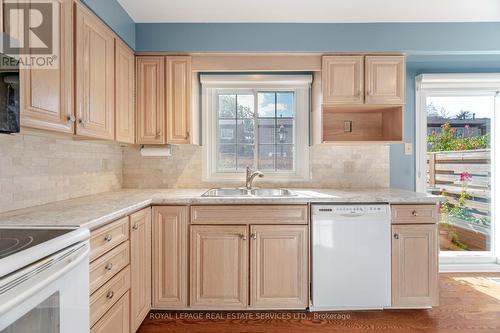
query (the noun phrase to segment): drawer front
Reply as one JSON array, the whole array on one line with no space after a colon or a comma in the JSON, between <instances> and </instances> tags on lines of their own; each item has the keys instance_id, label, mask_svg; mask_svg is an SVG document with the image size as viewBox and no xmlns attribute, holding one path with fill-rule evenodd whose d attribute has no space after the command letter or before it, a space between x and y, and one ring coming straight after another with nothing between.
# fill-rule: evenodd
<instances>
[{"instance_id":1,"label":"drawer front","mask_svg":"<svg viewBox=\"0 0 500 333\"><path fill-rule=\"evenodd\" d=\"M391 205L392 215L392 224L433 224L438 222L438 205Z\"/></svg>"},{"instance_id":2,"label":"drawer front","mask_svg":"<svg viewBox=\"0 0 500 333\"><path fill-rule=\"evenodd\" d=\"M90 255L90 261L91 261L102 255L123 242L129 239L129 216L123 218L108 225L98 229L92 232L90 240L90 246L91 250Z\"/></svg>"},{"instance_id":3,"label":"drawer front","mask_svg":"<svg viewBox=\"0 0 500 333\"><path fill-rule=\"evenodd\" d=\"M205 206L191 206L191 223L196 224L308 224L308 210L307 205L225 205L221 206L213 205Z\"/></svg>"},{"instance_id":4,"label":"drawer front","mask_svg":"<svg viewBox=\"0 0 500 333\"><path fill-rule=\"evenodd\" d=\"M91 295L95 291L129 264L130 260L129 254L130 250L129 242L127 241L95 260L90 265L90 291Z\"/></svg>"},{"instance_id":5,"label":"drawer front","mask_svg":"<svg viewBox=\"0 0 500 333\"><path fill-rule=\"evenodd\" d=\"M128 266L120 272L90 296L90 326L92 327L120 298L123 295L130 289L130 266Z\"/></svg>"},{"instance_id":6,"label":"drawer front","mask_svg":"<svg viewBox=\"0 0 500 333\"><path fill-rule=\"evenodd\" d=\"M126 292L113 306L91 329L90 333L130 333L130 325L129 321L130 317L130 310L129 306L130 302L130 297L129 292Z\"/></svg>"}]
</instances>

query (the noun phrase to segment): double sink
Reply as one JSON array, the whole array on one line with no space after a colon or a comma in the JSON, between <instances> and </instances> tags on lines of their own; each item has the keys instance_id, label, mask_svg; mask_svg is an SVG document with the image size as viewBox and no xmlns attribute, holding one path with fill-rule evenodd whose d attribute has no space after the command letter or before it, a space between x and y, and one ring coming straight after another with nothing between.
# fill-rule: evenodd
<instances>
[{"instance_id":1,"label":"double sink","mask_svg":"<svg viewBox=\"0 0 500 333\"><path fill-rule=\"evenodd\" d=\"M287 197L296 196L296 194L290 190L286 189L257 189L235 188L214 188L216 189L211 189L202 195L204 197Z\"/></svg>"}]
</instances>

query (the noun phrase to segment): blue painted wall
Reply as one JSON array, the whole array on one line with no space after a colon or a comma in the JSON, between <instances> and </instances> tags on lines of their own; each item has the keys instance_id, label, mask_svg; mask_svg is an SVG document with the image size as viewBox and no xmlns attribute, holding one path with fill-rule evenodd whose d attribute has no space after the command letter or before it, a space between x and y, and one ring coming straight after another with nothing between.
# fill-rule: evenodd
<instances>
[{"instance_id":1,"label":"blue painted wall","mask_svg":"<svg viewBox=\"0 0 500 333\"><path fill-rule=\"evenodd\" d=\"M132 19L116 0L81 0L98 16L126 43L134 50L136 46L136 30L135 23Z\"/></svg>"},{"instance_id":2,"label":"blue painted wall","mask_svg":"<svg viewBox=\"0 0 500 333\"><path fill-rule=\"evenodd\" d=\"M388 23L344 24L270 23L266 24L252 23L198 23L137 23L136 28L136 43L138 51L224 52L343 52L402 51L412 54L432 52L448 53L453 52L477 52L482 53L500 51L500 23Z\"/></svg>"}]
</instances>

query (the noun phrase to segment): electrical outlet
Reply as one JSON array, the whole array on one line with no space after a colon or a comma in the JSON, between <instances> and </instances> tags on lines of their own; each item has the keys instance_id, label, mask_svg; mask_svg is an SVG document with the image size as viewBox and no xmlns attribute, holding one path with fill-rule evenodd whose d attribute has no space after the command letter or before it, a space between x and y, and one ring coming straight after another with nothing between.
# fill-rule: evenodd
<instances>
[{"instance_id":1,"label":"electrical outlet","mask_svg":"<svg viewBox=\"0 0 500 333\"><path fill-rule=\"evenodd\" d=\"M413 144L411 143L405 143L404 145L405 155L412 155L413 153Z\"/></svg>"}]
</instances>

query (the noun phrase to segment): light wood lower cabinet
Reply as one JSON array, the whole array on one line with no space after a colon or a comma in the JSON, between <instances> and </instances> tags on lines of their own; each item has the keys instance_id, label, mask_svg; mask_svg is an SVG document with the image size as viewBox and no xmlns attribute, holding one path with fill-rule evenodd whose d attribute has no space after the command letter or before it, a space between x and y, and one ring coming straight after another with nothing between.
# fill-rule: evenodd
<instances>
[{"instance_id":1,"label":"light wood lower cabinet","mask_svg":"<svg viewBox=\"0 0 500 333\"><path fill-rule=\"evenodd\" d=\"M274 309L305 309L308 304L308 225L242 225L238 226L222 225L191 225L191 258L190 305L195 308L210 309Z\"/></svg>"},{"instance_id":2,"label":"light wood lower cabinet","mask_svg":"<svg viewBox=\"0 0 500 333\"><path fill-rule=\"evenodd\" d=\"M130 320L131 331L134 332L138 329L142 322L149 312L151 308L151 213L151 208L147 208L135 213L130 216L130 250L131 254L130 267L131 267L130 314L131 322Z\"/></svg>"},{"instance_id":3,"label":"light wood lower cabinet","mask_svg":"<svg viewBox=\"0 0 500 333\"><path fill-rule=\"evenodd\" d=\"M107 313L105 313L101 319L91 328L90 333L127 333L131 332L129 323L130 319L129 310L129 292L126 292Z\"/></svg>"},{"instance_id":4,"label":"light wood lower cabinet","mask_svg":"<svg viewBox=\"0 0 500 333\"><path fill-rule=\"evenodd\" d=\"M175 309L187 307L188 303L188 210L186 206L157 206L153 208L153 279L153 286L152 307L156 309Z\"/></svg>"},{"instance_id":5,"label":"light wood lower cabinet","mask_svg":"<svg viewBox=\"0 0 500 333\"><path fill-rule=\"evenodd\" d=\"M250 261L250 307L255 308L306 308L308 304L308 237L307 226L273 225L251 226Z\"/></svg>"},{"instance_id":6,"label":"light wood lower cabinet","mask_svg":"<svg viewBox=\"0 0 500 333\"><path fill-rule=\"evenodd\" d=\"M248 230L246 226L191 226L191 287L190 302L191 307L196 307L219 309L245 309L248 304Z\"/></svg>"},{"instance_id":7,"label":"light wood lower cabinet","mask_svg":"<svg viewBox=\"0 0 500 333\"><path fill-rule=\"evenodd\" d=\"M392 225L392 306L395 307L427 307L438 304L438 251L437 224L423 224L419 225Z\"/></svg>"}]
</instances>

